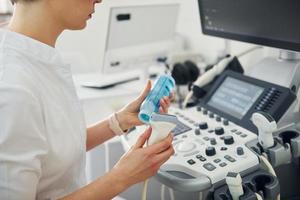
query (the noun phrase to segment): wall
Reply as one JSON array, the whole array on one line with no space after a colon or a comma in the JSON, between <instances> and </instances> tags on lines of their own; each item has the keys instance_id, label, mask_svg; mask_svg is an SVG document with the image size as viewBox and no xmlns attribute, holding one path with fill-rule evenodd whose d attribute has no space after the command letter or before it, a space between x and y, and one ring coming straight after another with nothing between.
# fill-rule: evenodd
<instances>
[{"instance_id":1,"label":"wall","mask_svg":"<svg viewBox=\"0 0 300 200\"><path fill-rule=\"evenodd\" d=\"M103 62L103 58L108 20L109 15L108 8L111 4L125 4L129 3L133 4L136 0L111 0L107 1L104 1L96 7L96 12L93 17L88 23L86 29L79 31L66 31L60 38L57 47L63 52L65 59L73 64L73 71L76 73L85 73L99 71ZM197 0L178 0L182 5L177 28L178 33L187 38L187 45L192 51L203 54L209 62L213 62L219 54L223 52L225 43L223 39L216 38L208 36L205 36L201 33L200 20ZM264 55L268 54L269 50L264 50L264 53L260 52L257 52L241 60L246 67L260 59ZM231 47L231 52L236 53L241 51L252 45L238 42L232 42ZM167 2L171 0L152 0L151 3L155 4L155 2Z\"/></svg>"}]
</instances>

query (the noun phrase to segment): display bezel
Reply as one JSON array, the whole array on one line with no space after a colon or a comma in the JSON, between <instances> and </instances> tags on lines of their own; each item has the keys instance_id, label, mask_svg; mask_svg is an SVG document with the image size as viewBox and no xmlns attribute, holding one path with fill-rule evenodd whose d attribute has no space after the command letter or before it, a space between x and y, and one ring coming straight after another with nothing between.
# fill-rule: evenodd
<instances>
[{"instance_id":1,"label":"display bezel","mask_svg":"<svg viewBox=\"0 0 300 200\"><path fill-rule=\"evenodd\" d=\"M253 132L257 133L257 129L254 125L251 120L253 113L259 111L255 107L259 106L266 96L269 94L270 90L274 89L280 93L280 94L276 99L272 99L270 103L272 104L270 108L267 109L267 111L261 110L268 113L274 118L277 123L289 108L296 98L295 93L291 89L278 85L261 80L238 73L230 70L226 70L217 78L213 85L203 99L202 99L198 105L217 115L232 122ZM241 119L239 119L228 114L207 104L207 103L211 98L216 91L227 77L231 77L235 79L255 85L265 89L263 91L261 94L248 111Z\"/></svg>"}]
</instances>

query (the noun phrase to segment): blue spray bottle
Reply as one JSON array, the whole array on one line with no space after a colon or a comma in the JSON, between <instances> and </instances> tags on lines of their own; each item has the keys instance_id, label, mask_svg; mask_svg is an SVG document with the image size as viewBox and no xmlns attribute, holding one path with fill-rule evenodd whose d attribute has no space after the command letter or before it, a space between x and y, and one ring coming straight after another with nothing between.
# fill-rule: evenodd
<instances>
[{"instance_id":1,"label":"blue spray bottle","mask_svg":"<svg viewBox=\"0 0 300 200\"><path fill-rule=\"evenodd\" d=\"M160 101L163 97L168 96L170 95L175 86L175 80L169 75L162 75L155 81L154 85L144 101L140 107L139 118L143 123L149 124L151 117L153 113L157 113L159 110L160 105Z\"/></svg>"}]
</instances>

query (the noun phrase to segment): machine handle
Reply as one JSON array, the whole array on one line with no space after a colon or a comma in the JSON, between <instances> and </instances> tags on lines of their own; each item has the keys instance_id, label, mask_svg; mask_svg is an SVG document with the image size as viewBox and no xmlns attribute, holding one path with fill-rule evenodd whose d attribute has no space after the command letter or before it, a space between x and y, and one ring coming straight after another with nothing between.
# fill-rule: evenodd
<instances>
[{"instance_id":1,"label":"machine handle","mask_svg":"<svg viewBox=\"0 0 300 200\"><path fill-rule=\"evenodd\" d=\"M209 189L212 185L210 179L206 176L197 177L197 178L184 174L187 178L180 177L175 174L179 174L181 172L170 172L162 170L159 170L156 176L156 177L161 183L178 191L187 192L198 192L203 191Z\"/></svg>"}]
</instances>

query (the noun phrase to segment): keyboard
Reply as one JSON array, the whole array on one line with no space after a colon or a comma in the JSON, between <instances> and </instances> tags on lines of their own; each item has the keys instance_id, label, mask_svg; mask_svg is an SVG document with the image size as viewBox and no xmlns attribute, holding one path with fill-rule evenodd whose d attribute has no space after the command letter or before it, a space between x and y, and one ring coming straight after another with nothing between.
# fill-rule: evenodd
<instances>
[{"instance_id":1,"label":"keyboard","mask_svg":"<svg viewBox=\"0 0 300 200\"><path fill-rule=\"evenodd\" d=\"M78 75L77 78L78 83L82 86L92 88L106 89L117 85L120 84L136 80L139 80L139 73L130 71L131 72L127 72L115 74L109 74L93 73Z\"/></svg>"}]
</instances>

